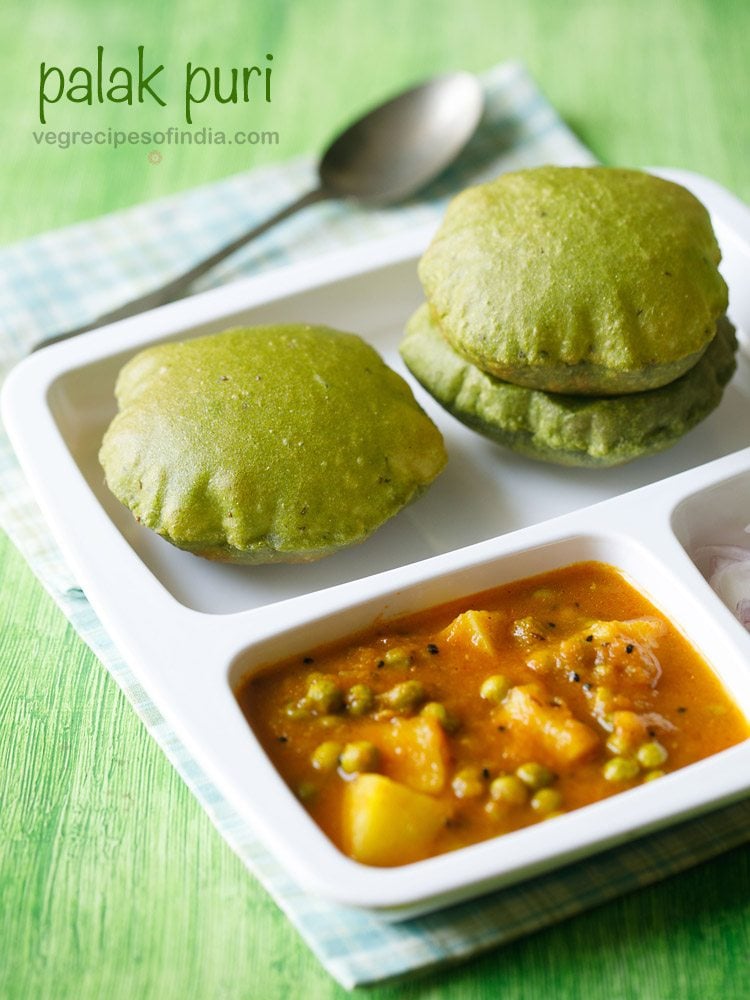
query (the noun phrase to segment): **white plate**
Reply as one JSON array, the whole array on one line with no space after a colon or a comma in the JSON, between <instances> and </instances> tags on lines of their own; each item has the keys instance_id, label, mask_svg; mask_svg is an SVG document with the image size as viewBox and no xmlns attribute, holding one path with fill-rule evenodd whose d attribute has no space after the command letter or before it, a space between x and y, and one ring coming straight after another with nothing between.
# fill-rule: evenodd
<instances>
[{"instance_id":1,"label":"white plate","mask_svg":"<svg viewBox=\"0 0 750 1000\"><path fill-rule=\"evenodd\" d=\"M378 616L398 614L581 559L596 558L618 565L702 649L742 708L750 715L750 638L709 589L682 546L722 541L750 521L750 447L750 407L750 365L744 356L718 410L666 453L611 470L563 470L518 457L463 428L416 387L418 398L443 431L450 455L448 468L423 498L358 547L309 566L235 567L205 562L170 546L135 522L106 489L96 457L103 432L115 410L112 386L121 364L147 343L217 331L233 324L304 320L357 331L371 341L394 367L404 372L396 350L405 320L421 299L415 264L431 233L423 231L357 248L221 288L46 349L22 362L7 379L2 398L4 421L39 503L93 607L141 682L207 772L305 888L342 903L405 915L447 904L538 872L750 791L750 742L652 783L541 825L416 864L388 870L367 868L343 857L317 828L281 781L249 729L232 693L241 676L253 668L362 627ZM707 179L674 171L668 174L692 189L710 209L722 249L734 323L750 331L750 210Z\"/></svg>"}]
</instances>

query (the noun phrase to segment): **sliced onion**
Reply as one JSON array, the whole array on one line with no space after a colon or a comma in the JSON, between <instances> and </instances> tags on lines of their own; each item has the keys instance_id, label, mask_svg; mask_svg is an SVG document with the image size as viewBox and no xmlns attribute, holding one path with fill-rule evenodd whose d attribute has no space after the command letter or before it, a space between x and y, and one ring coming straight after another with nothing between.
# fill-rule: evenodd
<instances>
[{"instance_id":1,"label":"sliced onion","mask_svg":"<svg viewBox=\"0 0 750 1000\"><path fill-rule=\"evenodd\" d=\"M739 546L718 546L705 546L695 552L696 561L706 574L710 586L744 626L750 632L750 550Z\"/></svg>"}]
</instances>

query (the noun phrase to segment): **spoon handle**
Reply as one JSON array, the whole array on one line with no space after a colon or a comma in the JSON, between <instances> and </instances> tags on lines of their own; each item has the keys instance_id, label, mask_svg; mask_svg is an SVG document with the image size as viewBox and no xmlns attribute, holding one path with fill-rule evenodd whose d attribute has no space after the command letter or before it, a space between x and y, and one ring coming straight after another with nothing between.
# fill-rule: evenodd
<instances>
[{"instance_id":1,"label":"spoon handle","mask_svg":"<svg viewBox=\"0 0 750 1000\"><path fill-rule=\"evenodd\" d=\"M34 345L33 352L51 344L71 338L77 335L173 301L184 296L194 282L236 251L277 224L304 208L332 196L324 187L320 186L307 192L252 229L242 234L182 274L163 285L112 310L81 326L47 338Z\"/></svg>"}]
</instances>

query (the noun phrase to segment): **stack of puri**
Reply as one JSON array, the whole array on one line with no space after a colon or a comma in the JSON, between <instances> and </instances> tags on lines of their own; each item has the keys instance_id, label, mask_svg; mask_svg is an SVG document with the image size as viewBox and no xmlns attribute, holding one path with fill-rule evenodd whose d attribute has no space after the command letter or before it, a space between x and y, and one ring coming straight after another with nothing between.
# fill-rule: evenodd
<instances>
[{"instance_id":1,"label":"stack of puri","mask_svg":"<svg viewBox=\"0 0 750 1000\"><path fill-rule=\"evenodd\" d=\"M716 408L735 369L736 333L726 317L727 288L718 270L720 252L706 208L682 186L637 170L548 166L505 174L491 182L465 190L452 201L440 228L420 262L419 272L427 300L410 320L400 351L410 371L436 400L463 423L499 443L525 455L566 466L611 467L669 447Z\"/></svg>"}]
</instances>

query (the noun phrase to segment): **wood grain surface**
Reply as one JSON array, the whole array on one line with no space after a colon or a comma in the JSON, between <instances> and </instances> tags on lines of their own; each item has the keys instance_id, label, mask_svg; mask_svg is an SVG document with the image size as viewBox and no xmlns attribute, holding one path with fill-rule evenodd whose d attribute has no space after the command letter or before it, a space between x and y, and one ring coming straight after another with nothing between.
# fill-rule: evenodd
<instances>
[{"instance_id":1,"label":"wood grain surface","mask_svg":"<svg viewBox=\"0 0 750 1000\"><path fill-rule=\"evenodd\" d=\"M5 0L0 13L2 167L0 171L0 240L5 242L315 148L350 114L414 79L448 68L482 69L506 58L523 58L569 123L606 163L678 166L704 172L750 201L750 115L748 111L750 7L746 0L528 0L477 0L467 3L415 0L230 0L211 8L195 0L100 4L93 0ZM229 998L321 1000L345 995L326 975L282 915L241 866L146 733L108 675L73 632L7 540L0 537L0 995L12 999ZM750 997L750 850L741 850L438 976L368 991L371 998L589 998L599 1000ZM149 164L144 147L57 150L34 145L38 62L90 61L96 44L125 61L139 43L169 67L180 69L188 58L222 66L242 65L273 52L276 80L272 106L247 111L247 127L279 130L279 146L166 150L160 165ZM168 121L145 110L93 108L61 113L54 127L154 126ZM236 127L242 110L228 107L205 113L214 128Z\"/></svg>"}]
</instances>

